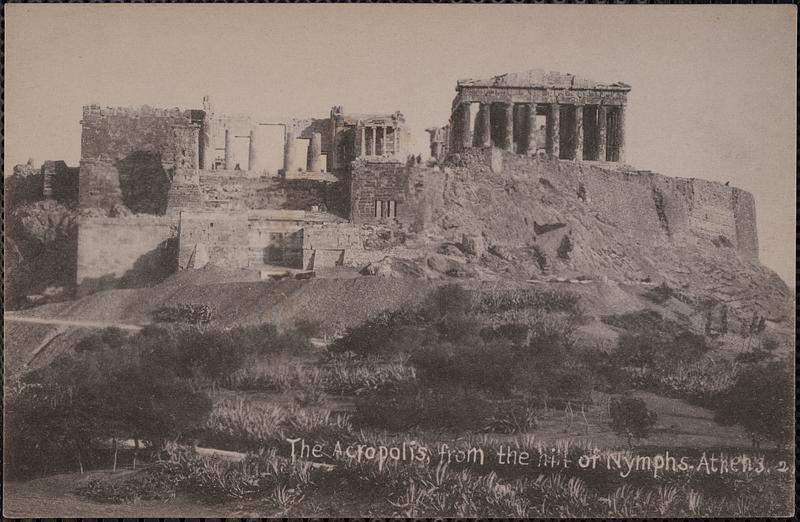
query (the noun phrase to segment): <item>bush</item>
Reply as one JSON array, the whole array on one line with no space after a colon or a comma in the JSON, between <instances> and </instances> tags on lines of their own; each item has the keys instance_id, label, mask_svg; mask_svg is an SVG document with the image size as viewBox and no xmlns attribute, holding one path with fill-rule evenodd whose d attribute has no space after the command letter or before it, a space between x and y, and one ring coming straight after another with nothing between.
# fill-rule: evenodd
<instances>
[{"instance_id":1,"label":"bush","mask_svg":"<svg viewBox=\"0 0 800 522\"><path fill-rule=\"evenodd\" d=\"M783 446L790 441L794 431L794 376L792 372L793 366L786 363L775 362L765 365L752 367L740 374L731 388L721 396L718 402L716 420L722 424L740 424L754 436L754 445L760 436L774 442L779 446Z\"/></svg>"},{"instance_id":2,"label":"bush","mask_svg":"<svg viewBox=\"0 0 800 522\"><path fill-rule=\"evenodd\" d=\"M476 308L480 313L493 314L510 311L525 311L536 310L544 312L563 312L573 314L580 314L579 297L571 292L561 290L515 289L513 290L505 290L487 291L481 293Z\"/></svg>"},{"instance_id":3,"label":"bush","mask_svg":"<svg viewBox=\"0 0 800 522\"><path fill-rule=\"evenodd\" d=\"M174 498L176 493L177 482L175 478L163 473L147 471L139 474L133 478L122 481L103 481L95 478L77 490L78 494L97 502L110 503L134 503L141 500L168 500Z\"/></svg>"},{"instance_id":4,"label":"bush","mask_svg":"<svg viewBox=\"0 0 800 522\"><path fill-rule=\"evenodd\" d=\"M160 308L153 313L153 317L157 322L176 323L185 323L195 325L202 325L209 324L212 320L214 313L214 307L206 304L186 303L182 303L175 306L168 306Z\"/></svg>"},{"instance_id":5,"label":"bush","mask_svg":"<svg viewBox=\"0 0 800 522\"><path fill-rule=\"evenodd\" d=\"M642 399L634 398L630 396L622 396L611 401L610 410L611 421L609 425L616 434L626 438L629 447L632 446L632 438L640 439L648 437L656 423L657 415L654 411L648 410L645 403Z\"/></svg>"},{"instance_id":6,"label":"bush","mask_svg":"<svg viewBox=\"0 0 800 522\"><path fill-rule=\"evenodd\" d=\"M136 441L143 439L156 448L166 439L188 436L202 424L211 407L211 402L205 394L194 390L167 367L155 363L130 345L117 348L63 355L49 366L29 373L8 396L6 407L7 436L6 444L9 469L22 475L67 464L76 465L82 470L91 463L93 443L101 439L132 438ZM70 460L63 461L63 455L70 455Z\"/></svg>"}]
</instances>

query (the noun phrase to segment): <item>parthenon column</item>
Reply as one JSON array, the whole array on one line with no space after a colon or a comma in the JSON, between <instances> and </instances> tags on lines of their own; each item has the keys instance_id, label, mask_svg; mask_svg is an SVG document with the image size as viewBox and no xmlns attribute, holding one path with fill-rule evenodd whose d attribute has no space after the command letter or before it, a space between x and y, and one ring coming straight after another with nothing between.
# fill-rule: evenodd
<instances>
[{"instance_id":1,"label":"parthenon column","mask_svg":"<svg viewBox=\"0 0 800 522\"><path fill-rule=\"evenodd\" d=\"M469 149L472 145L471 120L471 107L469 103L461 103L459 106L459 115L461 119L460 132L461 132L460 145L461 150Z\"/></svg>"},{"instance_id":2,"label":"parthenon column","mask_svg":"<svg viewBox=\"0 0 800 522\"><path fill-rule=\"evenodd\" d=\"M607 147L607 110L606 106L600 105L598 107L597 123L598 135L598 161L606 161Z\"/></svg>"},{"instance_id":3,"label":"parthenon column","mask_svg":"<svg viewBox=\"0 0 800 522\"><path fill-rule=\"evenodd\" d=\"M366 127L362 125L361 128L361 136L360 153L360 157L362 157L366 156Z\"/></svg>"},{"instance_id":4,"label":"parthenon column","mask_svg":"<svg viewBox=\"0 0 800 522\"><path fill-rule=\"evenodd\" d=\"M394 126L392 136L393 134L393 155L398 156L399 150L399 130L398 126Z\"/></svg>"},{"instance_id":5,"label":"parthenon column","mask_svg":"<svg viewBox=\"0 0 800 522\"><path fill-rule=\"evenodd\" d=\"M536 103L531 103L527 105L527 140L525 145L526 149L525 154L535 154L537 149L536 136L536 109L537 111Z\"/></svg>"},{"instance_id":6,"label":"parthenon column","mask_svg":"<svg viewBox=\"0 0 800 522\"><path fill-rule=\"evenodd\" d=\"M295 139L294 132L290 130L287 130L286 135L286 141L284 151L284 175L289 176L293 174L296 170L295 163Z\"/></svg>"},{"instance_id":7,"label":"parthenon column","mask_svg":"<svg viewBox=\"0 0 800 522\"><path fill-rule=\"evenodd\" d=\"M474 138L473 142L475 146L483 147L487 147L491 146L491 105L488 103L481 103L479 110L476 116L476 128L474 134Z\"/></svg>"},{"instance_id":8,"label":"parthenon column","mask_svg":"<svg viewBox=\"0 0 800 522\"><path fill-rule=\"evenodd\" d=\"M319 170L321 151L321 133L315 131L311 136L307 154L307 172L318 172Z\"/></svg>"},{"instance_id":9,"label":"parthenon column","mask_svg":"<svg viewBox=\"0 0 800 522\"><path fill-rule=\"evenodd\" d=\"M514 142L514 103L506 103L504 106L505 129L503 147L506 151L514 152L513 148Z\"/></svg>"},{"instance_id":10,"label":"parthenon column","mask_svg":"<svg viewBox=\"0 0 800 522\"><path fill-rule=\"evenodd\" d=\"M388 127L386 126L382 126L382 141L381 154L385 156L387 153L387 145L388 141L387 136L387 131Z\"/></svg>"},{"instance_id":11,"label":"parthenon column","mask_svg":"<svg viewBox=\"0 0 800 522\"><path fill-rule=\"evenodd\" d=\"M625 106L621 104L618 108L617 128L618 156L617 160L621 163L624 162L625 134Z\"/></svg>"},{"instance_id":12,"label":"parthenon column","mask_svg":"<svg viewBox=\"0 0 800 522\"><path fill-rule=\"evenodd\" d=\"M233 147L232 143L233 139L233 135L231 129L225 129L224 154L224 168L227 170L233 170L235 166L235 162L233 154Z\"/></svg>"},{"instance_id":13,"label":"parthenon column","mask_svg":"<svg viewBox=\"0 0 800 522\"><path fill-rule=\"evenodd\" d=\"M560 128L559 124L560 116L560 107L558 103L551 103L549 106L548 119L547 117L546 149L549 156L556 159L559 158L560 150Z\"/></svg>"},{"instance_id":14,"label":"parthenon column","mask_svg":"<svg viewBox=\"0 0 800 522\"><path fill-rule=\"evenodd\" d=\"M574 126L574 159L577 161L583 161L583 143L584 139L583 126L583 105L575 105L574 108L575 113Z\"/></svg>"}]
</instances>

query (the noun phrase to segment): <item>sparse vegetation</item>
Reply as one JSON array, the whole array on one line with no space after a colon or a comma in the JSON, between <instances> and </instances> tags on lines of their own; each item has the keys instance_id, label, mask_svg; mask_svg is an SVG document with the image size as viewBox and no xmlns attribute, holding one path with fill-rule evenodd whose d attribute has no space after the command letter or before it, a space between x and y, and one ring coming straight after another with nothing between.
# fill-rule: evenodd
<instances>
[{"instance_id":1,"label":"sparse vegetation","mask_svg":"<svg viewBox=\"0 0 800 522\"><path fill-rule=\"evenodd\" d=\"M157 322L172 323L185 323L195 325L207 325L212 321L214 313L214 307L206 304L188 303L182 303L177 305L163 307L157 310L153 313L153 317Z\"/></svg>"}]
</instances>

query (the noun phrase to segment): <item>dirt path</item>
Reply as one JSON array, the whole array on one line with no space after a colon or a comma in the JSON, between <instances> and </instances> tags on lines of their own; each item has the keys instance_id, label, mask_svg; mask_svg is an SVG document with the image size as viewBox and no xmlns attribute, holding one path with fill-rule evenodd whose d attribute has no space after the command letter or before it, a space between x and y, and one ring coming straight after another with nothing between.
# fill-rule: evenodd
<instances>
[{"instance_id":1,"label":"dirt path","mask_svg":"<svg viewBox=\"0 0 800 522\"><path fill-rule=\"evenodd\" d=\"M98 329L113 327L131 331L138 331L142 329L143 325L137 325L124 323L97 321L88 321L68 319L43 318L37 317L22 316L9 313L4 313L4 321L26 322L31 323L89 328L100 328Z\"/></svg>"}]
</instances>

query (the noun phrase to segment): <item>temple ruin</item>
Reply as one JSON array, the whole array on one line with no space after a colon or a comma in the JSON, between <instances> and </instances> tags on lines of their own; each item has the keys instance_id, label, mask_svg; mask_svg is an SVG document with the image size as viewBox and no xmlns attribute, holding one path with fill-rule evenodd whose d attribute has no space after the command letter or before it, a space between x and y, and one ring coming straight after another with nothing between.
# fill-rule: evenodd
<instances>
[{"instance_id":1,"label":"temple ruin","mask_svg":"<svg viewBox=\"0 0 800 522\"><path fill-rule=\"evenodd\" d=\"M534 155L544 152L550 158L606 162L624 162L625 130L625 107L630 86L620 82L604 84L572 75L535 69L526 72L505 74L482 80L467 79L458 81L449 124L441 129L431 129L431 155L436 158L475 147L498 147L517 154Z\"/></svg>"}]
</instances>

